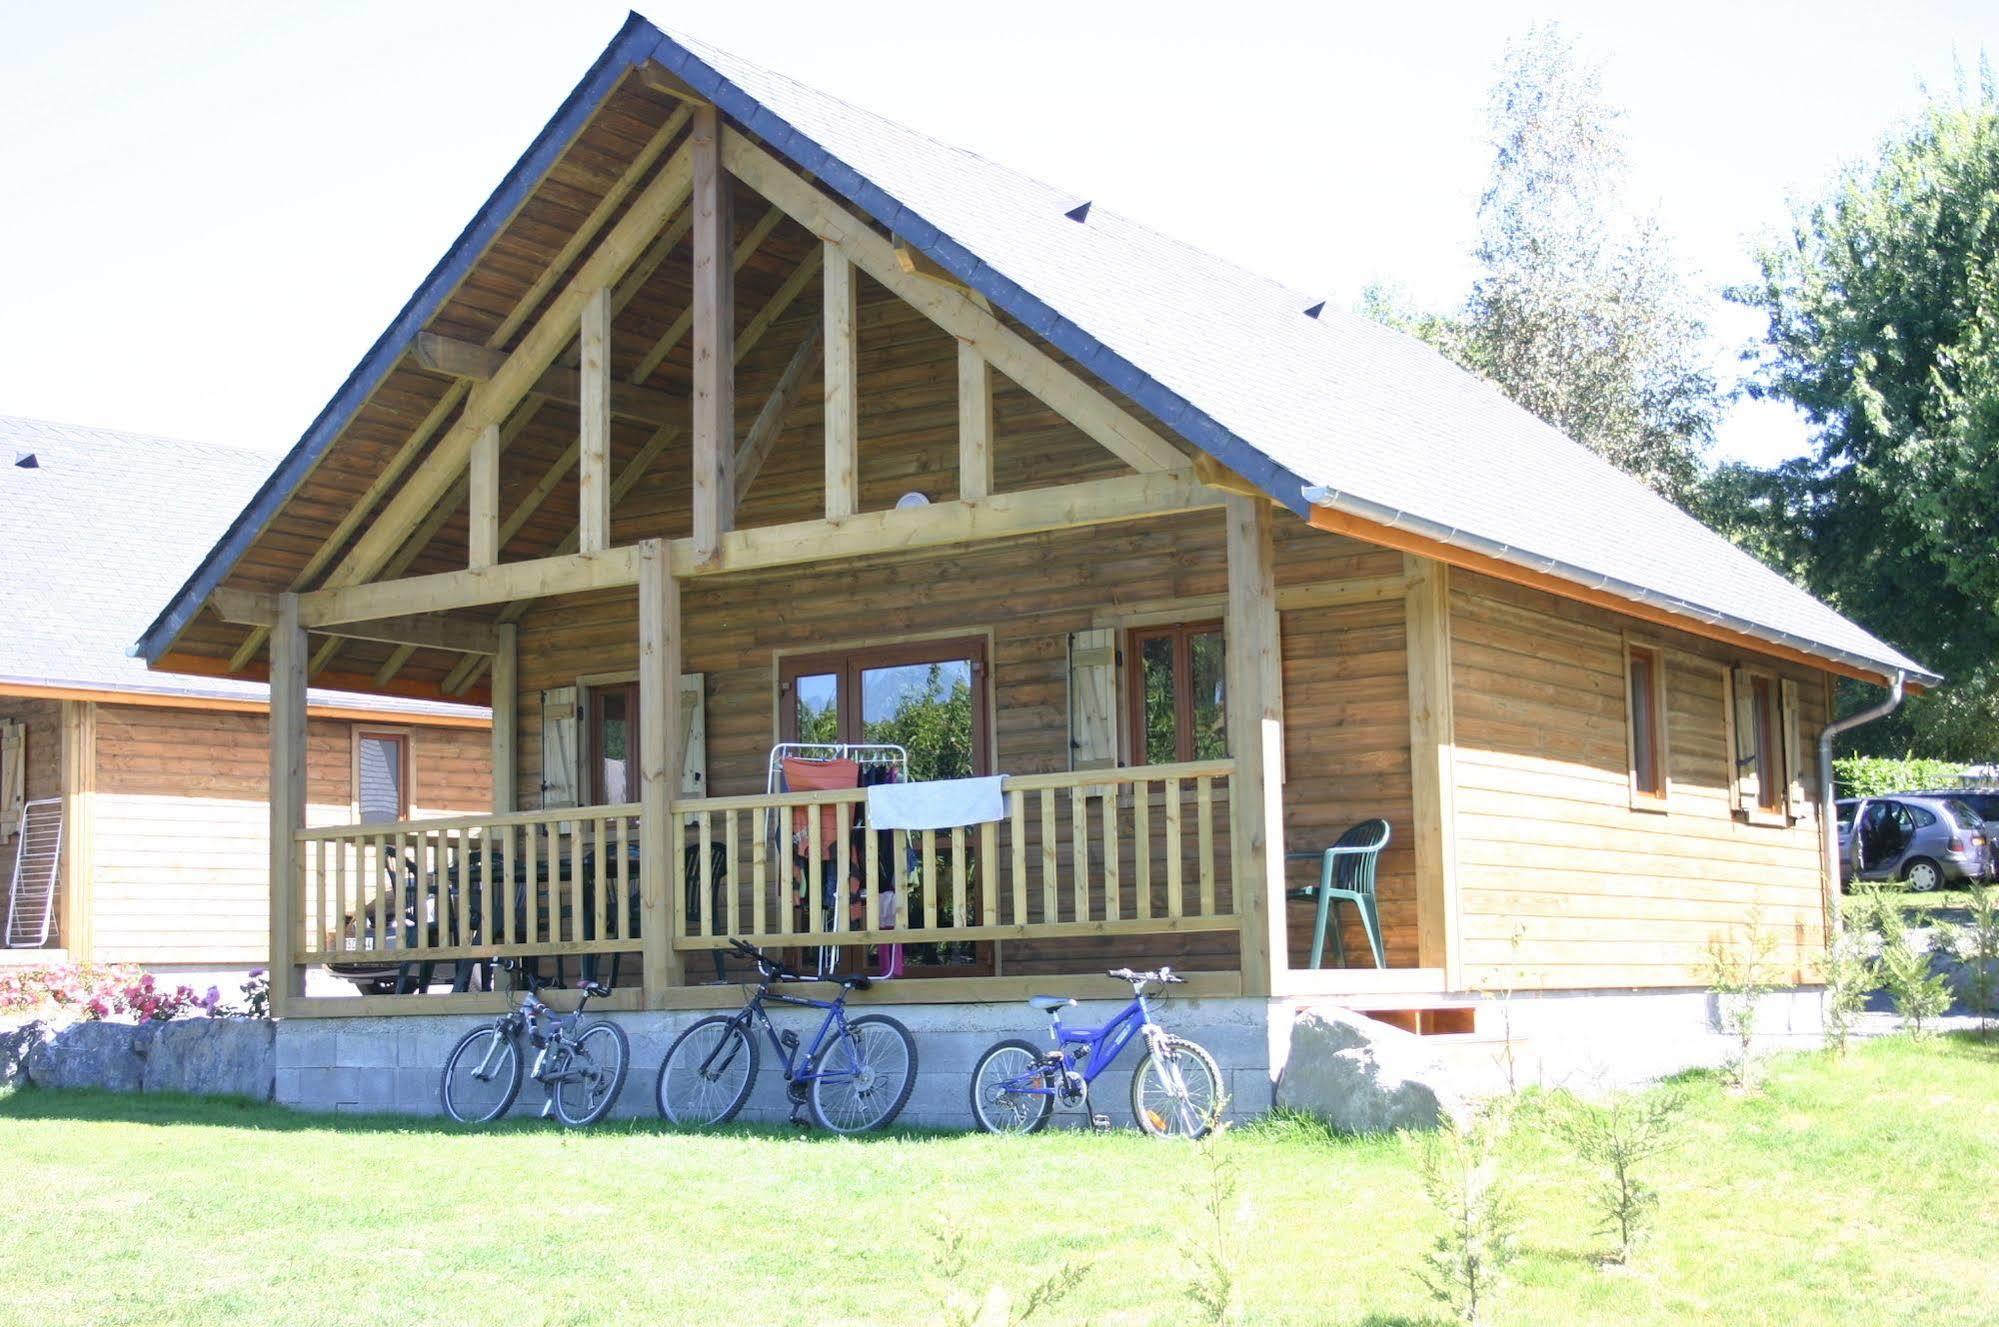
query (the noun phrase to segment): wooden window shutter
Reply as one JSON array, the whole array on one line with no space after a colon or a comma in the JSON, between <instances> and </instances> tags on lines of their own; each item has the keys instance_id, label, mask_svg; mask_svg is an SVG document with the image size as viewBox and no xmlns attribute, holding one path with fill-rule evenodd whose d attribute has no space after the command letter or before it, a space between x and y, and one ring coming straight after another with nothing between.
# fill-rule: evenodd
<instances>
[{"instance_id":1,"label":"wooden window shutter","mask_svg":"<svg viewBox=\"0 0 1999 1327\"><path fill-rule=\"evenodd\" d=\"M0 723L0 838L10 837L18 831L25 803L25 752L27 731L24 724L17 722Z\"/></svg>"},{"instance_id":2,"label":"wooden window shutter","mask_svg":"<svg viewBox=\"0 0 1999 1327\"><path fill-rule=\"evenodd\" d=\"M580 728L577 686L545 689L541 694L541 808L546 809L578 806L578 747Z\"/></svg>"},{"instance_id":3,"label":"wooden window shutter","mask_svg":"<svg viewBox=\"0 0 1999 1327\"><path fill-rule=\"evenodd\" d=\"M1760 781L1757 754L1758 746L1754 707L1754 684L1748 669L1731 669L1728 705L1731 720L1734 767L1733 804L1736 810L1753 813L1759 805Z\"/></svg>"},{"instance_id":4,"label":"wooden window shutter","mask_svg":"<svg viewBox=\"0 0 1999 1327\"><path fill-rule=\"evenodd\" d=\"M1797 683L1788 678L1780 679L1782 737L1787 788L1788 815L1794 820L1805 818L1808 812L1799 724L1799 693Z\"/></svg>"},{"instance_id":5,"label":"wooden window shutter","mask_svg":"<svg viewBox=\"0 0 1999 1327\"><path fill-rule=\"evenodd\" d=\"M680 676L678 695L682 758L681 793L697 797L706 795L705 696L705 674L691 673Z\"/></svg>"},{"instance_id":6,"label":"wooden window shutter","mask_svg":"<svg viewBox=\"0 0 1999 1327\"><path fill-rule=\"evenodd\" d=\"M1116 632L1111 627L1072 632L1069 641L1070 768L1074 771L1117 767Z\"/></svg>"}]
</instances>

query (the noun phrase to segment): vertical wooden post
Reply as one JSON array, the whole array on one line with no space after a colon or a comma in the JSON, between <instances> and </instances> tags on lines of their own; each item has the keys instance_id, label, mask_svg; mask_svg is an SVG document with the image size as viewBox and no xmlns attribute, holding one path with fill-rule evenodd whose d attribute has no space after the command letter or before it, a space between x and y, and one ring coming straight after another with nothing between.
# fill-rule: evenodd
<instances>
[{"instance_id":1,"label":"vertical wooden post","mask_svg":"<svg viewBox=\"0 0 1999 1327\"><path fill-rule=\"evenodd\" d=\"M822 276L824 296L824 359L825 513L828 520L853 515L858 509L858 428L857 285L854 265L832 241L826 241Z\"/></svg>"},{"instance_id":2,"label":"vertical wooden post","mask_svg":"<svg viewBox=\"0 0 1999 1327\"><path fill-rule=\"evenodd\" d=\"M501 446L500 427L496 424L485 427L474 440L469 461L468 490L468 566L473 569L489 567L498 562L499 526L499 461Z\"/></svg>"},{"instance_id":3,"label":"vertical wooden post","mask_svg":"<svg viewBox=\"0 0 1999 1327\"><path fill-rule=\"evenodd\" d=\"M721 164L721 133L718 111L711 105L694 110L690 140L692 149L693 328L692 332L693 536L697 558L708 561L719 553L721 536L733 528L735 499L733 366L734 330L729 179Z\"/></svg>"},{"instance_id":4,"label":"vertical wooden post","mask_svg":"<svg viewBox=\"0 0 1999 1327\"><path fill-rule=\"evenodd\" d=\"M517 626L513 623L499 623L496 628L499 638L498 647L492 658L490 677L492 723L491 733L492 803L495 814L507 814L516 810L517 783L518 673Z\"/></svg>"},{"instance_id":5,"label":"vertical wooden post","mask_svg":"<svg viewBox=\"0 0 1999 1327\"><path fill-rule=\"evenodd\" d=\"M578 525L578 550L585 553L600 552L609 547L611 510L610 441L611 418L609 345L612 295L608 288L599 288L586 299L580 318L579 520Z\"/></svg>"},{"instance_id":6,"label":"vertical wooden post","mask_svg":"<svg viewBox=\"0 0 1999 1327\"><path fill-rule=\"evenodd\" d=\"M282 1018L288 1000L304 995L303 969L293 962L296 917L302 883L301 858L295 835L305 824L307 715L306 698L307 636L300 622L297 594L286 593L279 597L278 619L270 634L269 714L270 722L269 835L269 970L272 1013Z\"/></svg>"},{"instance_id":7,"label":"vertical wooden post","mask_svg":"<svg viewBox=\"0 0 1999 1327\"><path fill-rule=\"evenodd\" d=\"M1239 921L1244 995L1269 995L1281 989L1289 961L1284 879L1283 783L1284 759L1280 629L1275 589L1272 508L1265 498L1231 495L1226 499L1228 596L1225 625L1225 681L1229 743L1237 762L1231 793L1234 904Z\"/></svg>"},{"instance_id":8,"label":"vertical wooden post","mask_svg":"<svg viewBox=\"0 0 1999 1327\"><path fill-rule=\"evenodd\" d=\"M962 340L958 343L959 486L960 500L980 500L993 492L993 411L990 376L986 360L974 346Z\"/></svg>"},{"instance_id":9,"label":"vertical wooden post","mask_svg":"<svg viewBox=\"0 0 1999 1327\"><path fill-rule=\"evenodd\" d=\"M1454 727L1450 649L1449 566L1417 555L1405 555L1406 643L1411 744L1413 841L1415 865L1419 965L1444 969L1447 990L1462 988L1454 835Z\"/></svg>"},{"instance_id":10,"label":"vertical wooden post","mask_svg":"<svg viewBox=\"0 0 1999 1327\"><path fill-rule=\"evenodd\" d=\"M62 842L60 846L60 936L72 962L89 961L94 944L94 822L96 702L62 701L60 715L59 789L62 806Z\"/></svg>"},{"instance_id":11,"label":"vertical wooden post","mask_svg":"<svg viewBox=\"0 0 1999 1327\"><path fill-rule=\"evenodd\" d=\"M671 803L678 791L680 766L677 685L681 669L679 586L662 541L655 539L640 543L639 637L641 930L644 997L647 1007L662 1008L667 990L679 982L682 964L673 943L681 912L680 900L673 896L674 860L684 849L672 832Z\"/></svg>"}]
</instances>

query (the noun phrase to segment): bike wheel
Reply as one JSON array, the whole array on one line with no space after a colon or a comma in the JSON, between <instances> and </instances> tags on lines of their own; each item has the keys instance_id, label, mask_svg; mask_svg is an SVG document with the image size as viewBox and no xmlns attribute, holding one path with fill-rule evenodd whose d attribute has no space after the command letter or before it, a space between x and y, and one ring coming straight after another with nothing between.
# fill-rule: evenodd
<instances>
[{"instance_id":1,"label":"bike wheel","mask_svg":"<svg viewBox=\"0 0 1999 1327\"><path fill-rule=\"evenodd\" d=\"M883 1015L869 1015L847 1022L847 1036L836 1035L822 1051L808 1092L812 1113L821 1127L844 1134L884 1128L898 1116L912 1092L917 1064L917 1051L911 1034L896 1020Z\"/></svg>"},{"instance_id":2,"label":"bike wheel","mask_svg":"<svg viewBox=\"0 0 1999 1327\"><path fill-rule=\"evenodd\" d=\"M656 1101L660 1115L671 1123L710 1127L726 1123L738 1113L748 1099L756 1078L759 1059L758 1045L745 1028L728 1017L718 1015L701 1019L684 1030L673 1042L661 1064L656 1087Z\"/></svg>"},{"instance_id":3,"label":"bike wheel","mask_svg":"<svg viewBox=\"0 0 1999 1327\"><path fill-rule=\"evenodd\" d=\"M441 1073L440 1102L447 1116L461 1124L482 1124L503 1116L516 1099L522 1085L523 1069L515 1038L490 1025L467 1032L453 1048Z\"/></svg>"},{"instance_id":4,"label":"bike wheel","mask_svg":"<svg viewBox=\"0 0 1999 1327\"><path fill-rule=\"evenodd\" d=\"M1141 1129L1154 1136L1181 1136L1199 1139L1212 1130L1223 1104L1223 1078L1211 1053L1192 1041L1169 1035L1160 1038L1156 1052L1150 1049L1139 1061L1132 1080L1132 1111Z\"/></svg>"},{"instance_id":5,"label":"bike wheel","mask_svg":"<svg viewBox=\"0 0 1999 1327\"><path fill-rule=\"evenodd\" d=\"M561 1074L550 1085L551 1099L557 1120L570 1127L587 1127L604 1117L613 1107L626 1081L630 1057L628 1038L619 1025L602 1020L585 1026L568 1047Z\"/></svg>"},{"instance_id":6,"label":"bike wheel","mask_svg":"<svg viewBox=\"0 0 1999 1327\"><path fill-rule=\"evenodd\" d=\"M1051 1118L1057 1080L1044 1068L1036 1072L1043 1059L1041 1051L1028 1041L1014 1039L1002 1041L989 1048L976 1063L971 1079L970 1096L973 1119L983 1131L996 1134L1029 1134L1041 1131ZM1043 1091L1020 1090L1032 1087Z\"/></svg>"}]
</instances>

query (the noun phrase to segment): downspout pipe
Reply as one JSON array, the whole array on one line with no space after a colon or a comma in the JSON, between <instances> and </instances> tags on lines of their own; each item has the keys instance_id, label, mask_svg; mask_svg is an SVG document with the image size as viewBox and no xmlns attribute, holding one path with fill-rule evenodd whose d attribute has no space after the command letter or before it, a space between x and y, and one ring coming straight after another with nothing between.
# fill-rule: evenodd
<instances>
[{"instance_id":1,"label":"downspout pipe","mask_svg":"<svg viewBox=\"0 0 1999 1327\"><path fill-rule=\"evenodd\" d=\"M1845 882L1839 863L1835 787L1832 765L1833 739L1840 734L1884 717L1898 708L1905 694L1906 674L1898 669L1892 676L1888 696L1878 704L1845 718L1832 721L1822 729L1818 739L1818 759L1821 776L1821 796L1820 809L1822 849L1826 856L1831 884L1827 911L1829 921L1836 925L1840 908L1840 898ZM1856 878L1859 870L1858 818L1857 813L1854 844Z\"/></svg>"}]
</instances>

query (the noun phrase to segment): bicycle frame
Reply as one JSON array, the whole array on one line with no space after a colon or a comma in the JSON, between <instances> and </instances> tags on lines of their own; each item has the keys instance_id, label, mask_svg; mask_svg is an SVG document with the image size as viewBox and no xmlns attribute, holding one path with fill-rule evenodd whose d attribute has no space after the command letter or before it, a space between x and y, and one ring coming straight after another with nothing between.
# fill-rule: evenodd
<instances>
[{"instance_id":1,"label":"bicycle frame","mask_svg":"<svg viewBox=\"0 0 1999 1327\"><path fill-rule=\"evenodd\" d=\"M1059 1010L1051 1012L1051 1032L1056 1043L1054 1054L1060 1055L1066 1067L1081 1058L1082 1068L1070 1071L1079 1074L1085 1089L1112 1064L1140 1033L1149 1038L1154 1028L1147 1002L1142 992L1135 992L1129 1004L1108 1022L1093 1028L1067 1027L1061 1022ZM1004 1089L1026 1095L1055 1095L1062 1090L1061 1084L1049 1081L1044 1065L1006 1081Z\"/></svg>"},{"instance_id":2,"label":"bicycle frame","mask_svg":"<svg viewBox=\"0 0 1999 1327\"><path fill-rule=\"evenodd\" d=\"M547 1086L550 1080L543 1075L549 1053L567 1044L574 1029L580 1023L589 997L586 991L579 1001L577 1008L568 1014L560 1014L543 1001L530 989L516 1008L498 1018L495 1025L500 1034L489 1046L485 1057L474 1071L474 1077L483 1081L491 1076L502 1046L515 1044L524 1032L537 1052L528 1076Z\"/></svg>"},{"instance_id":3,"label":"bicycle frame","mask_svg":"<svg viewBox=\"0 0 1999 1327\"><path fill-rule=\"evenodd\" d=\"M743 1008L729 1021L750 1036L759 1026L782 1064L786 1082L804 1084L819 1079L833 1080L853 1077L856 1071L851 1068L830 1070L817 1066L816 1062L830 1042L836 1044L848 1031L843 1001L827 1001L791 996L771 991L766 983L760 983ZM801 1038L788 1047L766 1011L765 1002L775 1002L786 1006L824 1010L825 1014L809 1044ZM700 1067L702 1074L709 1073L716 1056L734 1041L725 1041L717 1045Z\"/></svg>"}]
</instances>

